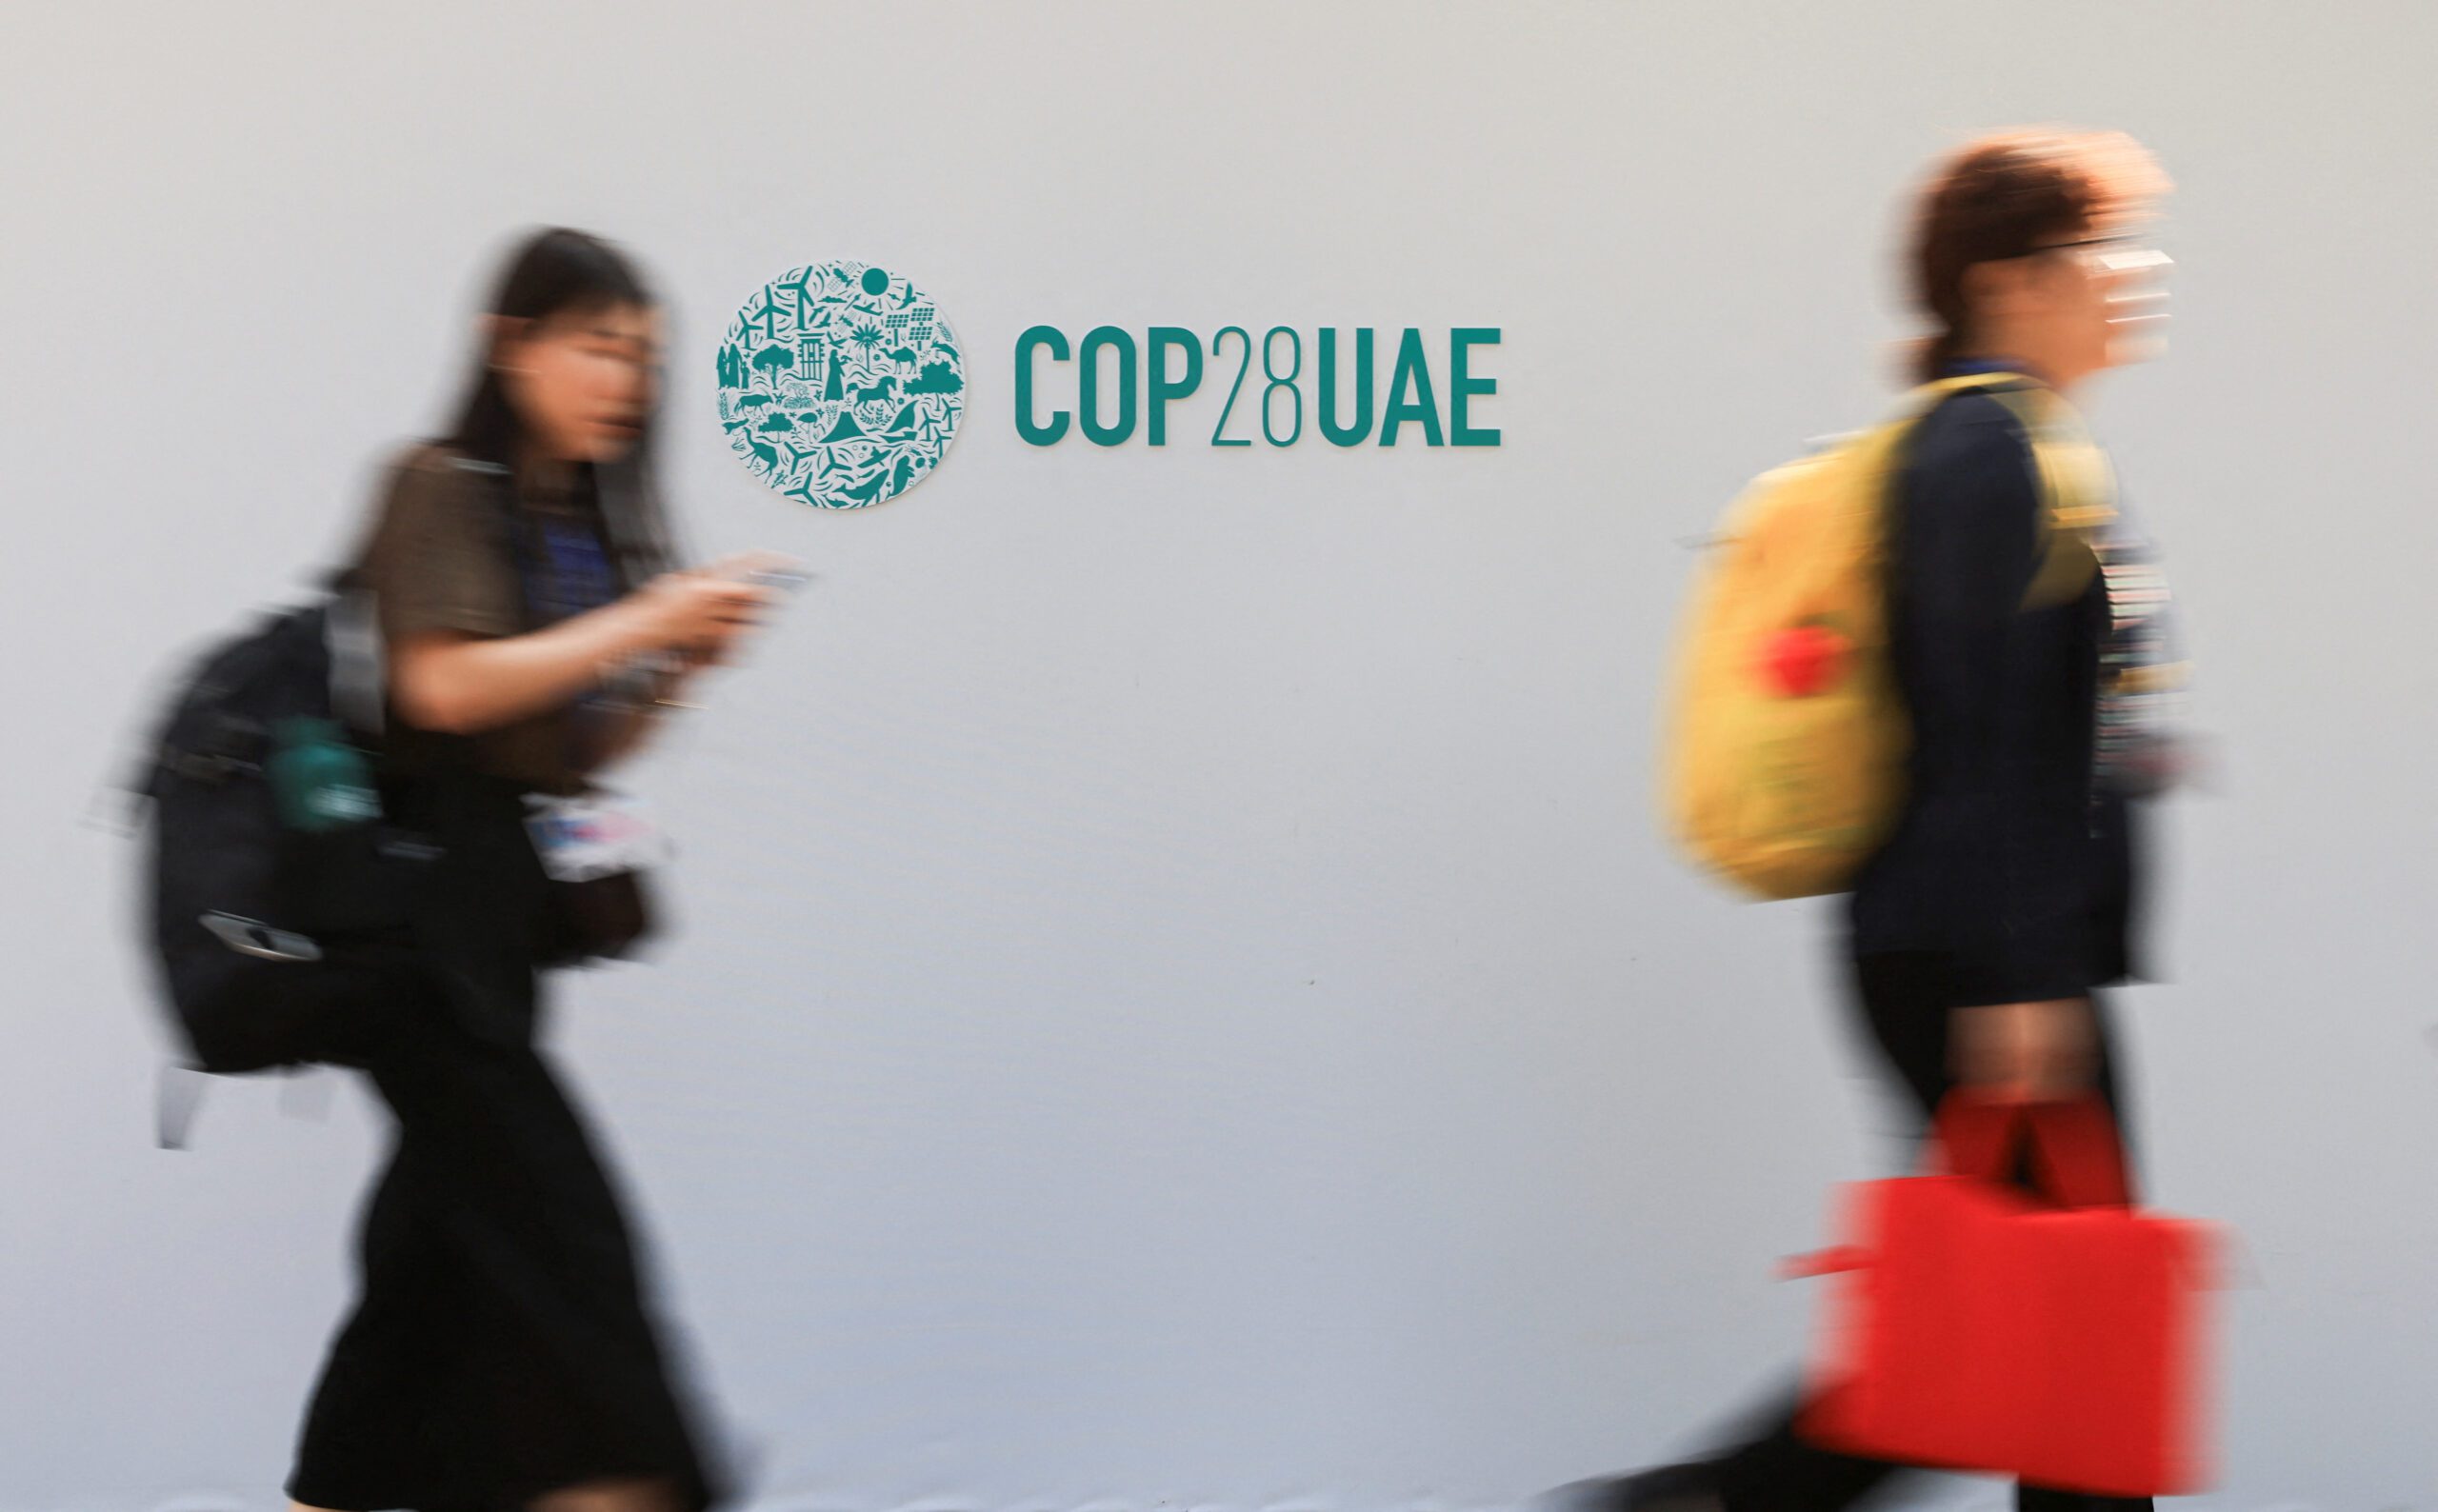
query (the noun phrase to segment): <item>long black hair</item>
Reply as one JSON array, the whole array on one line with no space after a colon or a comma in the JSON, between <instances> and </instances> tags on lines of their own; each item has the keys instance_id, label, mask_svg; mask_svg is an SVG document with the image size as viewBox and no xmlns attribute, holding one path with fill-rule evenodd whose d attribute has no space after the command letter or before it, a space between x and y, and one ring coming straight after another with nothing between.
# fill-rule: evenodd
<instances>
[{"instance_id":1,"label":"long black hair","mask_svg":"<svg viewBox=\"0 0 2438 1512\"><path fill-rule=\"evenodd\" d=\"M550 228L529 234L510 254L483 312L499 321L534 324L619 306L651 308L659 304L636 267L622 250L602 238L567 228ZM606 529L630 586L670 564L670 533L654 478L653 448L659 395L655 392L631 447L616 464L590 469ZM443 443L463 456L514 475L527 436L527 422L510 398L493 360L498 335L492 332L482 341L466 396Z\"/></svg>"}]
</instances>

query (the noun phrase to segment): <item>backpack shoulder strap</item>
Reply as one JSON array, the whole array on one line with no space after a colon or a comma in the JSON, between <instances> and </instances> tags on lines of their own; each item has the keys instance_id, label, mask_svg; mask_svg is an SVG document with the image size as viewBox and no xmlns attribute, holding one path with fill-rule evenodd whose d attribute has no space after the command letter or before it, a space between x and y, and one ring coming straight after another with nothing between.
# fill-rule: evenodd
<instances>
[{"instance_id":1,"label":"backpack shoulder strap","mask_svg":"<svg viewBox=\"0 0 2438 1512\"><path fill-rule=\"evenodd\" d=\"M2080 596L2099 568L2093 536L2115 519L2113 474L2106 456L2069 406L2048 389L2025 385L1992 393L2015 413L2029 442L2045 502L2045 533L2039 564L2020 604L2024 610L2058 606Z\"/></svg>"},{"instance_id":2,"label":"backpack shoulder strap","mask_svg":"<svg viewBox=\"0 0 2438 1512\"><path fill-rule=\"evenodd\" d=\"M2026 610L2061 605L2080 595L2099 567L2092 536L2115 518L2113 475L2107 459L2069 406L2052 391L2024 374L2000 371L1960 375L1921 385L1907 397L1903 423L1915 423L1945 398L1965 391L1981 391L2009 408L2026 435L2044 499L2041 557L2019 607Z\"/></svg>"}]
</instances>

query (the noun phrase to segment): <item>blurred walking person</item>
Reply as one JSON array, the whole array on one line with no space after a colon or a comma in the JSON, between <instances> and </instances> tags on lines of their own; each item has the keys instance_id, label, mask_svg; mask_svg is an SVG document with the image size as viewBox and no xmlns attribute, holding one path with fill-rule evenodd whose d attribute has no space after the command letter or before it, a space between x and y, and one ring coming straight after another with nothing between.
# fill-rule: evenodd
<instances>
[{"instance_id":1,"label":"blurred walking person","mask_svg":"<svg viewBox=\"0 0 2438 1512\"><path fill-rule=\"evenodd\" d=\"M332 1344L304 1424L289 1493L302 1506L337 1509L540 1507L564 1512L692 1512L720 1499L650 1308L622 1200L585 1123L537 1043L549 967L617 949L638 925L631 893L554 882L529 822L531 799L585 804L604 767L633 749L693 673L733 648L769 592L731 575L673 571L649 448L662 339L658 306L626 255L592 236L560 229L533 235L511 257L488 307L466 401L447 437L408 450L391 471L359 564L384 632L390 710L380 780L385 809L440 842L445 855L414 932L424 993L416 1010L369 1026L356 1055L395 1119L394 1147L363 1219L360 1302Z\"/></svg>"},{"instance_id":2,"label":"blurred walking person","mask_svg":"<svg viewBox=\"0 0 2438 1512\"><path fill-rule=\"evenodd\" d=\"M2139 849L2135 801L2162 784L2173 761L2151 692L2172 670L2160 652L2161 585L2138 541L2119 524L2095 540L2057 539L2032 444L2016 407L1986 388L1959 388L1937 400L1911 430L1887 499L1887 654L1910 731L1901 806L1887 838L1851 881L1845 953L1853 1015L1879 1062L1924 1121L1960 1085L2032 1100L2093 1093L2124 1120L2123 1084L2105 990L2132 974ZM1934 329L1916 353L1916 381L2004 373L2061 403L2079 397L2091 378L2149 349L2159 312L2157 277L2168 262L2142 236L2165 180L2145 149L2119 134L2024 130L1975 141L1936 166L1917 203L1907 258L1913 295ZM1582 1512L1673 1507L1777 1512L1844 1507L1879 1489L1900 1466L1831 1453L1803 1437L1800 1391L1768 1407L1736 1448L1689 1464L1564 1488L1554 1499ZM2049 1510L2148 1505L2022 1485L2018 1506Z\"/></svg>"}]
</instances>

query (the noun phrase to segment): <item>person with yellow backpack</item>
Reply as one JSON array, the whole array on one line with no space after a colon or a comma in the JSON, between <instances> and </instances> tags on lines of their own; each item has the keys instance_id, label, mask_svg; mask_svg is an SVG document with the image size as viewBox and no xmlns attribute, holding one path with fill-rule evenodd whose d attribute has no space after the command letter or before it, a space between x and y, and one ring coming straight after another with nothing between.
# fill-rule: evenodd
<instances>
[{"instance_id":1,"label":"person with yellow backpack","mask_svg":"<svg viewBox=\"0 0 2438 1512\"><path fill-rule=\"evenodd\" d=\"M1668 711L1664 803L1680 842L1707 867L1759 898L1847 893L1852 992L1866 1031L1925 1120L1959 1085L2036 1099L2091 1093L2122 1114L2103 990L2131 975L2137 841L2131 801L2159 787L2177 763L2163 718L2182 679L2168 635L2165 580L2119 513L2109 467L2068 402L2088 378L2152 346L2164 257L2138 237L2166 182L2145 149L2119 134L2022 130L1975 141L1939 164L1918 204L1907 271L1935 332L1917 352L1917 386L1892 421L1762 477L1735 506L1697 588ZM1633 1477L1579 1482L1550 1500L1576 1512L1684 1507L1756 1512L1841 1507L1878 1490L1898 1466L1840 1455L1807 1441L1800 1388L1731 1450ZM2028 1510L2148 1505L2024 1484L2017 1504Z\"/></svg>"}]
</instances>

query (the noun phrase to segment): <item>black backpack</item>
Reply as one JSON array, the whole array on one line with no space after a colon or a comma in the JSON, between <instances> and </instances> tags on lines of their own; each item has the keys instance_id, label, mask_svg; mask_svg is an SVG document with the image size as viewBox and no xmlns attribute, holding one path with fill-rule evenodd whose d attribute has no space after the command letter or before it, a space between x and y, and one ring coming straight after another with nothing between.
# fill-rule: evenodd
<instances>
[{"instance_id":1,"label":"black backpack","mask_svg":"<svg viewBox=\"0 0 2438 1512\"><path fill-rule=\"evenodd\" d=\"M305 829L286 821L272 781L273 764L302 720L318 722L376 763L382 725L381 650L370 599L349 574L338 574L319 600L272 612L204 654L182 680L133 784L145 801L146 925L164 999L194 1069L224 1074L358 1060L385 1010L423 990L410 937L415 900L440 851L430 838L400 826L380 812L376 787L357 791L344 822ZM165 1081L162 1143L175 1144L169 1096Z\"/></svg>"}]
</instances>

